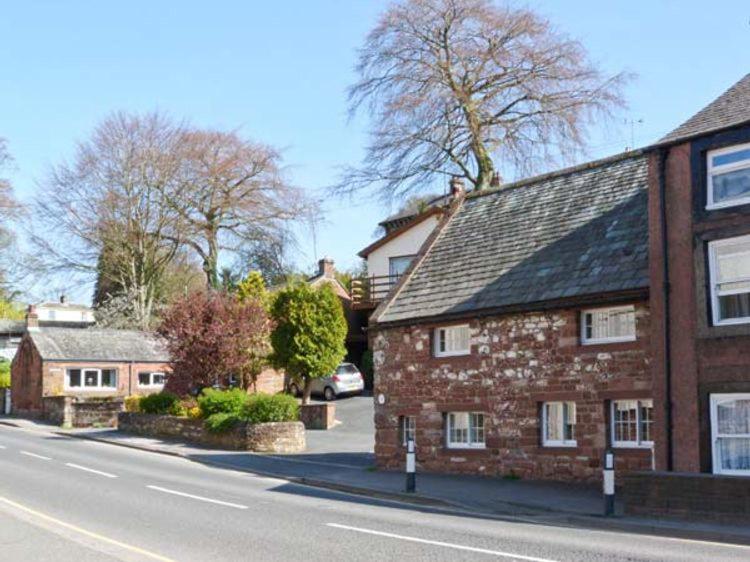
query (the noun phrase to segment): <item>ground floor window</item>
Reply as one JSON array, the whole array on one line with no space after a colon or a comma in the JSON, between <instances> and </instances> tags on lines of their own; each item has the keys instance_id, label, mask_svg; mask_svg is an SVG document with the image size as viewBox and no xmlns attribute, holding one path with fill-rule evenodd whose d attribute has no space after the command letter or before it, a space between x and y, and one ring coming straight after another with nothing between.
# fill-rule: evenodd
<instances>
[{"instance_id":1,"label":"ground floor window","mask_svg":"<svg viewBox=\"0 0 750 562\"><path fill-rule=\"evenodd\" d=\"M750 394L712 394L710 399L713 457L713 472L719 474L750 475Z\"/></svg>"},{"instance_id":2,"label":"ground floor window","mask_svg":"<svg viewBox=\"0 0 750 562\"><path fill-rule=\"evenodd\" d=\"M575 434L576 416L576 406L575 402L544 402L542 410L542 433L544 446L565 446L572 447L577 445Z\"/></svg>"},{"instance_id":3,"label":"ground floor window","mask_svg":"<svg viewBox=\"0 0 750 562\"><path fill-rule=\"evenodd\" d=\"M653 446L652 428L653 424L653 400L618 400L612 401L611 410L611 427L612 445L616 447L638 447L649 448Z\"/></svg>"},{"instance_id":4,"label":"ground floor window","mask_svg":"<svg viewBox=\"0 0 750 562\"><path fill-rule=\"evenodd\" d=\"M416 418L415 416L405 416L399 416L399 429L400 441L403 446L406 446L409 440L415 440Z\"/></svg>"},{"instance_id":5,"label":"ground floor window","mask_svg":"<svg viewBox=\"0 0 750 562\"><path fill-rule=\"evenodd\" d=\"M466 412L452 412L447 414L446 439L447 446L450 448L485 448L484 414L480 413Z\"/></svg>"},{"instance_id":6,"label":"ground floor window","mask_svg":"<svg viewBox=\"0 0 750 562\"><path fill-rule=\"evenodd\" d=\"M158 372L139 372L138 377L138 387L163 387L165 382L165 377L164 373Z\"/></svg>"},{"instance_id":7,"label":"ground floor window","mask_svg":"<svg viewBox=\"0 0 750 562\"><path fill-rule=\"evenodd\" d=\"M116 369L96 369L74 368L66 370L66 388L73 390L104 390L115 389L117 386L117 373Z\"/></svg>"}]
</instances>

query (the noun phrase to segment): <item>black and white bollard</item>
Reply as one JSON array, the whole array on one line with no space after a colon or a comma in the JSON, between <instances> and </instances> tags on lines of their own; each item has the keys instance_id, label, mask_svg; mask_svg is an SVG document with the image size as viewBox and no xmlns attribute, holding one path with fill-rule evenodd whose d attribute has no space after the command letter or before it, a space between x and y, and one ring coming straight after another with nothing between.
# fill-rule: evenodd
<instances>
[{"instance_id":1,"label":"black and white bollard","mask_svg":"<svg viewBox=\"0 0 750 562\"><path fill-rule=\"evenodd\" d=\"M413 439L409 439L407 442L406 471L406 492L413 493L416 491L416 474L415 447L415 443Z\"/></svg>"},{"instance_id":2,"label":"black and white bollard","mask_svg":"<svg viewBox=\"0 0 750 562\"><path fill-rule=\"evenodd\" d=\"M613 516L615 512L615 475L614 452L610 450L606 450L604 457L603 482L604 502L604 516Z\"/></svg>"}]
</instances>

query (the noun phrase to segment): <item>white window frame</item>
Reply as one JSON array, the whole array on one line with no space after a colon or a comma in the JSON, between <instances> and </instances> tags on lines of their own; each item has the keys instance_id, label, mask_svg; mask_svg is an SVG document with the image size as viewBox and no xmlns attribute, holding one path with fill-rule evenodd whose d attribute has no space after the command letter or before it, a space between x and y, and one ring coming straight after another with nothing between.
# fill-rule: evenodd
<instances>
[{"instance_id":1,"label":"white window frame","mask_svg":"<svg viewBox=\"0 0 750 562\"><path fill-rule=\"evenodd\" d=\"M712 318L714 326L745 324L750 323L750 316L746 317L725 319L720 319L720 314L719 297L737 294L743 294L749 292L746 290L739 290L719 292L717 289L718 273L718 264L715 249L724 245L734 244L745 239L750 247L750 235L735 237L711 241L708 244L709 266L709 280L711 296L712 310ZM746 279L737 279L737 283Z\"/></svg>"},{"instance_id":2,"label":"white window frame","mask_svg":"<svg viewBox=\"0 0 750 562\"><path fill-rule=\"evenodd\" d=\"M572 404L574 434L575 436L575 428L577 421L577 408L575 401L551 401L542 403L542 443L544 447L577 447L577 439L547 439L548 417L548 405L561 405L560 413L561 419L558 421L564 432L565 422L565 417L564 415L566 404L569 409Z\"/></svg>"},{"instance_id":3,"label":"white window frame","mask_svg":"<svg viewBox=\"0 0 750 562\"><path fill-rule=\"evenodd\" d=\"M97 368L77 367L65 368L64 379L64 388L66 391L81 392L110 392L118 390L119 374L117 368ZM102 386L102 371L114 371L114 386ZM70 386L70 371L77 370L81 372L81 386ZM85 372L97 372L97 386L85 386Z\"/></svg>"},{"instance_id":4,"label":"white window frame","mask_svg":"<svg viewBox=\"0 0 750 562\"><path fill-rule=\"evenodd\" d=\"M718 439L723 436L718 433L718 423L717 416L719 403L726 401L745 400L750 400L750 393L724 393L720 394L710 394L711 443L712 452L713 470L713 474L720 474L744 476L750 476L750 470L722 469L717 444ZM728 437L737 438L746 438L750 439L750 434L732 434Z\"/></svg>"},{"instance_id":5,"label":"white window frame","mask_svg":"<svg viewBox=\"0 0 750 562\"><path fill-rule=\"evenodd\" d=\"M446 447L450 449L486 449L486 423L484 412L447 412L445 418L446 433L445 438ZM452 431L451 416L466 416L468 436L468 442L458 442L450 440ZM481 415L483 420L482 433L483 441L472 441L472 420L474 415Z\"/></svg>"},{"instance_id":6,"label":"white window frame","mask_svg":"<svg viewBox=\"0 0 750 562\"><path fill-rule=\"evenodd\" d=\"M155 375L161 375L166 379L165 373L161 371L139 371L137 375L138 377L138 387L147 389L152 388L163 388L165 385L165 383L154 383L153 380ZM141 374L149 374L149 384L145 385L141 384L140 379Z\"/></svg>"},{"instance_id":7,"label":"white window frame","mask_svg":"<svg viewBox=\"0 0 750 562\"><path fill-rule=\"evenodd\" d=\"M469 324L461 324L459 325L455 325L443 326L435 328L433 332L433 353L435 357L447 357L466 356L471 354L471 334ZM442 351L440 349L441 333L452 329L466 329L468 334L467 339L467 346L465 349L446 351L448 350Z\"/></svg>"},{"instance_id":8,"label":"white window frame","mask_svg":"<svg viewBox=\"0 0 750 562\"><path fill-rule=\"evenodd\" d=\"M407 434L409 430L408 426L411 425L410 431L412 435L412 440L416 443L416 415L401 415L399 419L401 438L401 442L402 446L407 446L408 437ZM412 424L409 424L409 420L411 420Z\"/></svg>"},{"instance_id":9,"label":"white window frame","mask_svg":"<svg viewBox=\"0 0 750 562\"><path fill-rule=\"evenodd\" d=\"M637 324L635 305L621 305L617 306L591 308L582 310L580 314L580 336L582 345L593 345L636 341L637 337ZM604 311L611 312L624 311L626 310L634 313L634 331L632 335L601 338L588 338L586 334L586 315Z\"/></svg>"},{"instance_id":10,"label":"white window frame","mask_svg":"<svg viewBox=\"0 0 750 562\"><path fill-rule=\"evenodd\" d=\"M745 169L750 168L750 159L740 161L736 163L713 166L712 162L714 157L744 150L750 149L750 143L745 143L720 149L712 150L707 153L707 201L706 210L712 210L743 205L750 203L750 195L737 199L716 203L714 201L713 177L717 174L722 174Z\"/></svg>"},{"instance_id":11,"label":"white window frame","mask_svg":"<svg viewBox=\"0 0 750 562\"><path fill-rule=\"evenodd\" d=\"M655 446L653 440L647 441L641 439L642 426L641 409L643 403L650 403L653 417L653 399L620 399L618 400L612 400L610 406L610 433L612 446L616 448L626 448L651 449ZM637 441L624 441L615 439L616 434L615 405L624 402L636 402L636 427ZM651 422L653 431L653 425L654 421L652 416Z\"/></svg>"}]
</instances>

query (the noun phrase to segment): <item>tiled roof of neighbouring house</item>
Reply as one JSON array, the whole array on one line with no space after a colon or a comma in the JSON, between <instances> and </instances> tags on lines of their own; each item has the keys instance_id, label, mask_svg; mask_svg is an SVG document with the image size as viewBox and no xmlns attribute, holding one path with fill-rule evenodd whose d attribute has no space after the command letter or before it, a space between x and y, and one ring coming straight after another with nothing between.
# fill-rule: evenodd
<instances>
[{"instance_id":1,"label":"tiled roof of neighbouring house","mask_svg":"<svg viewBox=\"0 0 750 562\"><path fill-rule=\"evenodd\" d=\"M745 123L750 121L750 74L748 74L718 98L663 138L657 144L669 143L687 139Z\"/></svg>"},{"instance_id":2,"label":"tiled roof of neighbouring house","mask_svg":"<svg viewBox=\"0 0 750 562\"><path fill-rule=\"evenodd\" d=\"M523 305L600 293L648 288L647 157L638 151L508 185L492 191L469 195L439 235L431 248L391 301L383 305L375 320L382 323L439 316L459 315L475 311Z\"/></svg>"},{"instance_id":3,"label":"tiled roof of neighbouring house","mask_svg":"<svg viewBox=\"0 0 750 562\"><path fill-rule=\"evenodd\" d=\"M18 320L0 319L0 334L8 333L11 334L23 334L26 330L26 324L25 320Z\"/></svg>"},{"instance_id":4,"label":"tiled roof of neighbouring house","mask_svg":"<svg viewBox=\"0 0 750 562\"><path fill-rule=\"evenodd\" d=\"M109 361L168 362L169 356L161 340L153 334L139 331L106 329L41 328L37 330L28 332L43 360L60 361L74 360L83 361Z\"/></svg>"}]
</instances>

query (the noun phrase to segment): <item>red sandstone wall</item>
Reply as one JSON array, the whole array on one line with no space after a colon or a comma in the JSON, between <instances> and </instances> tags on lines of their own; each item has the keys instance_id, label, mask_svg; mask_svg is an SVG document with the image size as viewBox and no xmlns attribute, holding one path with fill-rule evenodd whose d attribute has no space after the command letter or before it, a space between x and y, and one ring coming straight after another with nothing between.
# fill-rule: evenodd
<instances>
[{"instance_id":1,"label":"red sandstone wall","mask_svg":"<svg viewBox=\"0 0 750 562\"><path fill-rule=\"evenodd\" d=\"M651 374L649 368L649 313L646 303L637 303L637 342L582 346L579 340L579 310L569 309L548 313L517 314L471 321L471 356L447 358L432 358L431 347L432 326L424 325L376 330L372 335L375 364L375 394L385 394L385 405L376 404L376 459L381 468L399 469L404 461L404 451L398 439L398 415L417 415L417 456L420 469L428 471L504 475L513 474L526 478L590 481L600 479L602 456L607 444L607 400L622 398L651 398ZM546 448L541 445L539 408L542 401L573 400L577 403L577 448ZM449 411L481 411L485 413L486 450L455 450L444 447L443 414ZM651 465L651 452L647 450L618 450L618 470L648 469Z\"/></svg>"}]
</instances>

